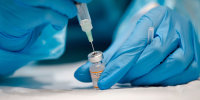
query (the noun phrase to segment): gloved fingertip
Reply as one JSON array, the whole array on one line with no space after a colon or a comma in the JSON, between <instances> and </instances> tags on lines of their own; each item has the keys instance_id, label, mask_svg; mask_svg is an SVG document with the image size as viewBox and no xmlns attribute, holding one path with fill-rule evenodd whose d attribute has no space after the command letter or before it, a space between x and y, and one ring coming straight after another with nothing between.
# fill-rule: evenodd
<instances>
[{"instance_id":1,"label":"gloved fingertip","mask_svg":"<svg viewBox=\"0 0 200 100\"><path fill-rule=\"evenodd\" d=\"M105 90L110 88L112 87L108 84L106 84L108 83L103 80L101 80L98 82L98 86L100 90Z\"/></svg>"},{"instance_id":2,"label":"gloved fingertip","mask_svg":"<svg viewBox=\"0 0 200 100\"><path fill-rule=\"evenodd\" d=\"M92 1L93 0L75 0L76 2L83 3L88 3Z\"/></svg>"},{"instance_id":3,"label":"gloved fingertip","mask_svg":"<svg viewBox=\"0 0 200 100\"><path fill-rule=\"evenodd\" d=\"M120 61L119 58L115 61L113 61L107 65L107 67L105 68L103 73L102 73L100 78L98 82L98 85L101 90L103 90L111 88L115 83L119 82L119 81L124 75L128 70L129 68L127 66L123 67L117 62Z\"/></svg>"},{"instance_id":4,"label":"gloved fingertip","mask_svg":"<svg viewBox=\"0 0 200 100\"><path fill-rule=\"evenodd\" d=\"M76 15L77 17L77 9L75 8L71 8L70 12L67 16L69 19L74 18Z\"/></svg>"},{"instance_id":5,"label":"gloved fingertip","mask_svg":"<svg viewBox=\"0 0 200 100\"><path fill-rule=\"evenodd\" d=\"M82 82L91 82L92 81L90 75L89 69L90 63L85 63L87 64L83 65L76 70L74 74L74 77L78 80Z\"/></svg>"}]
</instances>

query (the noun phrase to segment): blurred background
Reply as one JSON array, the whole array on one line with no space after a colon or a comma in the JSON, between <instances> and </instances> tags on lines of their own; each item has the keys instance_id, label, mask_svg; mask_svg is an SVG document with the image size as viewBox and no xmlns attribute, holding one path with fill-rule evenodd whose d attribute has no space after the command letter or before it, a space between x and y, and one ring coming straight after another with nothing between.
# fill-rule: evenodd
<instances>
[{"instance_id":1,"label":"blurred background","mask_svg":"<svg viewBox=\"0 0 200 100\"><path fill-rule=\"evenodd\" d=\"M95 50L99 50L102 51L106 50L111 43L114 30L118 23L121 17L132 0L93 0L92 2L88 4L88 7L89 11L92 21L93 27L93 31L92 29L93 34ZM89 42L84 32L82 31L77 19L77 17L73 17L75 18L69 20L67 31L67 35L65 52L64 53L59 59L51 60L45 60L37 62L37 64L43 65L44 64L56 64L71 63L76 62L82 60L86 60L89 53L92 52L91 44Z\"/></svg>"}]
</instances>

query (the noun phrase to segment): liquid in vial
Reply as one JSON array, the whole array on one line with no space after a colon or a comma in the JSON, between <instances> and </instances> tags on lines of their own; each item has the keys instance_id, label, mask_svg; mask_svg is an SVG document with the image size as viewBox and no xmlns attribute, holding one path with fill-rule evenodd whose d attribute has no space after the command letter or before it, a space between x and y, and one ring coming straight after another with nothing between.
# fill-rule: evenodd
<instances>
[{"instance_id":1,"label":"liquid in vial","mask_svg":"<svg viewBox=\"0 0 200 100\"><path fill-rule=\"evenodd\" d=\"M98 89L98 81L100 77L100 76L103 71L105 67L104 63L102 63L103 55L104 54L100 51L93 51L95 52L91 52L88 56L88 60L93 64L90 66L90 72L94 88Z\"/></svg>"}]
</instances>

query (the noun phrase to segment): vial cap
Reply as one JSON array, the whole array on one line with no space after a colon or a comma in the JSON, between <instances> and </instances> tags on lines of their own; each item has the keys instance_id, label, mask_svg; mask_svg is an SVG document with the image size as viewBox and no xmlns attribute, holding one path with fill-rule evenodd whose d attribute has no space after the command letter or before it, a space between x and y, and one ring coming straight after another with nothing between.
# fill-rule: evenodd
<instances>
[{"instance_id":1,"label":"vial cap","mask_svg":"<svg viewBox=\"0 0 200 100\"><path fill-rule=\"evenodd\" d=\"M88 60L92 63L100 62L103 58L103 53L100 51L93 51L95 52L91 52L88 56Z\"/></svg>"}]
</instances>

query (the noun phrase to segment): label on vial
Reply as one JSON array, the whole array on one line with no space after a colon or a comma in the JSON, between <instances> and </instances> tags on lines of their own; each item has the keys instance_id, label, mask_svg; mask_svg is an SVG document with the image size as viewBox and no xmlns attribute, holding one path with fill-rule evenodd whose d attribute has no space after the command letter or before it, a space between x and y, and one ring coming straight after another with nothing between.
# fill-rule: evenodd
<instances>
[{"instance_id":1,"label":"label on vial","mask_svg":"<svg viewBox=\"0 0 200 100\"><path fill-rule=\"evenodd\" d=\"M90 71L91 76L94 88L98 88L98 81L100 77L102 72L104 71L102 70L103 71L93 72Z\"/></svg>"}]
</instances>

